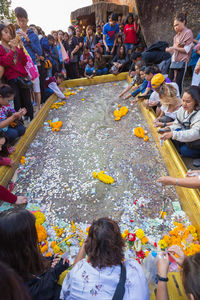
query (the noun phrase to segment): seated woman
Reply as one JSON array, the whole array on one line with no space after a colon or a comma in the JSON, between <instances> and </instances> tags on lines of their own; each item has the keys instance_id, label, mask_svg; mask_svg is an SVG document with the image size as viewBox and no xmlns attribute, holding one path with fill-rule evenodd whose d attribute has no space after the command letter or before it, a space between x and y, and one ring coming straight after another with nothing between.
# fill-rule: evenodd
<instances>
[{"instance_id":1,"label":"seated woman","mask_svg":"<svg viewBox=\"0 0 200 300\"><path fill-rule=\"evenodd\" d=\"M187 157L191 157L196 158L200 157L200 109L199 111L200 105L200 87L192 86L186 90L183 94L182 99L182 107L178 110L176 119L171 127L166 127L166 132L162 135L160 139L163 140L172 139L181 155Z\"/></svg>"},{"instance_id":2,"label":"seated woman","mask_svg":"<svg viewBox=\"0 0 200 300\"><path fill-rule=\"evenodd\" d=\"M112 56L110 55L102 55L99 49L95 51L95 58L94 63L95 71L96 75L103 75L108 74L109 66L112 59Z\"/></svg>"},{"instance_id":3,"label":"seated woman","mask_svg":"<svg viewBox=\"0 0 200 300\"><path fill-rule=\"evenodd\" d=\"M48 259L42 256L38 246L38 238L35 223L35 218L33 214L27 210L18 208L13 208L0 213L0 236L1 240L0 255L0 261L4 262L16 272L23 280L32 298L36 300L58 300L61 288L57 283L60 274L69 267L68 263L66 261L55 256Z\"/></svg>"},{"instance_id":4,"label":"seated woman","mask_svg":"<svg viewBox=\"0 0 200 300\"><path fill-rule=\"evenodd\" d=\"M93 58L93 55L88 46L84 46L82 55L80 57L79 67L80 67L81 74L83 74L89 58Z\"/></svg>"},{"instance_id":5,"label":"seated woman","mask_svg":"<svg viewBox=\"0 0 200 300\"><path fill-rule=\"evenodd\" d=\"M111 63L112 63L112 66L110 70L110 73L113 73L115 75L119 74L121 72L125 71L127 66L128 61L129 61L128 57L126 53L126 50L124 45L123 45L119 47L118 46L117 53L113 59Z\"/></svg>"},{"instance_id":6,"label":"seated woman","mask_svg":"<svg viewBox=\"0 0 200 300\"><path fill-rule=\"evenodd\" d=\"M173 125L173 123L176 118L177 112L181 105L181 101L182 100L177 97L177 92L176 88L173 85L169 84L167 85L163 85L159 91L159 97L161 105L160 111L161 109L161 111L159 115L154 121L154 127L164 127L168 126Z\"/></svg>"},{"instance_id":7,"label":"seated woman","mask_svg":"<svg viewBox=\"0 0 200 300\"><path fill-rule=\"evenodd\" d=\"M3 130L9 142L13 142L16 139L21 136L25 133L25 128L22 122L21 121L22 116L25 116L26 112L25 108L20 109L17 113L14 109L9 103L9 101L13 100L14 96L14 91L10 86L3 84L1 85L0 86L0 130Z\"/></svg>"},{"instance_id":8,"label":"seated woman","mask_svg":"<svg viewBox=\"0 0 200 300\"><path fill-rule=\"evenodd\" d=\"M60 299L65 300L69 299L90 300L95 298L96 300L109 299L120 299L116 297L112 298L119 286L118 284L120 281L122 290L123 290L125 286L124 300L145 300L149 299L149 294L147 282L142 268L136 260L128 260L124 261L124 241L122 238L119 226L115 221L107 218L101 218L91 224L89 232L82 254L83 255L78 258L81 259L68 274L64 280L60 297ZM85 251L87 255L87 259L85 259Z\"/></svg>"},{"instance_id":9,"label":"seated woman","mask_svg":"<svg viewBox=\"0 0 200 300\"><path fill-rule=\"evenodd\" d=\"M195 255L185 257L184 253L179 246L175 245L168 248L167 253L160 258L157 263L158 275L158 283L156 295L156 300L169 300L167 285L167 277L169 266L169 256L171 256L176 263L182 268L182 281L185 292L189 300L196 300L200 299L200 253L196 253Z\"/></svg>"}]
</instances>

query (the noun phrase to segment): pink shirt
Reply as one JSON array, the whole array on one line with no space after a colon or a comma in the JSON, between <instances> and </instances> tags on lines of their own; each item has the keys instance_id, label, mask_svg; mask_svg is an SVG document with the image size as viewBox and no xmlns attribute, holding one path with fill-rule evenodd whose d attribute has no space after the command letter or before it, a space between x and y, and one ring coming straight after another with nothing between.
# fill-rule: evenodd
<instances>
[{"instance_id":1,"label":"pink shirt","mask_svg":"<svg viewBox=\"0 0 200 300\"><path fill-rule=\"evenodd\" d=\"M192 50L193 40L193 34L191 30L186 27L185 26L183 30L181 33L177 33L174 38L174 47L175 45L177 46L185 49L186 53L182 53L179 51L175 50L174 53L174 61L177 62L187 62L189 61Z\"/></svg>"}]
</instances>

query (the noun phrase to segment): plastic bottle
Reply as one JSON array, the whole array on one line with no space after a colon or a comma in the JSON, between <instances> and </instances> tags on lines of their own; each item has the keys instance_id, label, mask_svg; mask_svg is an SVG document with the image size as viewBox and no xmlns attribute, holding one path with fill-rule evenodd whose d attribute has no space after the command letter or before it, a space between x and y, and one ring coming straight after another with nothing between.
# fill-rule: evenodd
<instances>
[{"instance_id":1,"label":"plastic bottle","mask_svg":"<svg viewBox=\"0 0 200 300\"><path fill-rule=\"evenodd\" d=\"M149 287L150 294L154 291L156 287L158 282L157 279L157 266L158 256L156 251L153 251L149 253L149 255L145 259L143 265L143 267L145 274Z\"/></svg>"}]
</instances>

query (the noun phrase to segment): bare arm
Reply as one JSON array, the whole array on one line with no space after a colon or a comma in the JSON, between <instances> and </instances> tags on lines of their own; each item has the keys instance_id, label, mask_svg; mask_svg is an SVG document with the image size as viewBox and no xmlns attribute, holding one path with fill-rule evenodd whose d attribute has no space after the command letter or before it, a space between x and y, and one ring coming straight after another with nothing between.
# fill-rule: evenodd
<instances>
[{"instance_id":1,"label":"bare arm","mask_svg":"<svg viewBox=\"0 0 200 300\"><path fill-rule=\"evenodd\" d=\"M152 89L150 88L146 88L145 92L142 94L140 95L144 96L148 94L148 92Z\"/></svg>"},{"instance_id":2,"label":"bare arm","mask_svg":"<svg viewBox=\"0 0 200 300\"><path fill-rule=\"evenodd\" d=\"M129 86L125 88L119 96L120 97L121 97L126 93L132 88L132 85L129 85Z\"/></svg>"},{"instance_id":3,"label":"bare arm","mask_svg":"<svg viewBox=\"0 0 200 300\"><path fill-rule=\"evenodd\" d=\"M76 258L75 259L74 263L73 264L74 267L76 263L77 264L80 260L84 259L85 255L85 242L83 242L83 244L79 251L79 252Z\"/></svg>"},{"instance_id":4,"label":"bare arm","mask_svg":"<svg viewBox=\"0 0 200 300\"><path fill-rule=\"evenodd\" d=\"M195 189L200 188L200 180L198 176L192 177L180 178L176 178L169 176L159 177L158 182L159 182L165 185L175 185L188 188L193 188Z\"/></svg>"},{"instance_id":5,"label":"bare arm","mask_svg":"<svg viewBox=\"0 0 200 300\"><path fill-rule=\"evenodd\" d=\"M8 126L14 121L16 117L14 115L13 113L13 115L9 117L5 120L0 122L0 128L3 128Z\"/></svg>"}]
</instances>

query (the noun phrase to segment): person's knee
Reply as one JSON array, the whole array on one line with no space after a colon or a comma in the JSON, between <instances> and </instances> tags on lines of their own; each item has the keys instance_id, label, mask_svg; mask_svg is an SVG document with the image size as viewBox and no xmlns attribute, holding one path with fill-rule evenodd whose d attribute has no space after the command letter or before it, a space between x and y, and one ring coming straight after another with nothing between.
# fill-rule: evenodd
<instances>
[{"instance_id":1,"label":"person's knee","mask_svg":"<svg viewBox=\"0 0 200 300\"><path fill-rule=\"evenodd\" d=\"M18 134L17 130L12 128L13 129L9 128L6 133L6 135L9 141L11 142L18 138Z\"/></svg>"},{"instance_id":2,"label":"person's knee","mask_svg":"<svg viewBox=\"0 0 200 300\"><path fill-rule=\"evenodd\" d=\"M97 71L97 75L101 75L102 73L102 72L99 68Z\"/></svg>"},{"instance_id":3,"label":"person's knee","mask_svg":"<svg viewBox=\"0 0 200 300\"><path fill-rule=\"evenodd\" d=\"M200 151L192 149L191 149L185 144L183 144L180 148L180 154L184 157L188 157L195 158L200 156Z\"/></svg>"},{"instance_id":4,"label":"person's knee","mask_svg":"<svg viewBox=\"0 0 200 300\"><path fill-rule=\"evenodd\" d=\"M20 125L20 127L19 125L17 129L18 133L18 137L22 136L25 132L26 130L26 128L22 125Z\"/></svg>"},{"instance_id":5,"label":"person's knee","mask_svg":"<svg viewBox=\"0 0 200 300\"><path fill-rule=\"evenodd\" d=\"M108 72L108 68L105 68L102 70L102 74L107 74Z\"/></svg>"}]
</instances>

